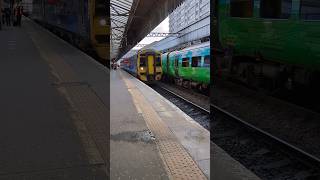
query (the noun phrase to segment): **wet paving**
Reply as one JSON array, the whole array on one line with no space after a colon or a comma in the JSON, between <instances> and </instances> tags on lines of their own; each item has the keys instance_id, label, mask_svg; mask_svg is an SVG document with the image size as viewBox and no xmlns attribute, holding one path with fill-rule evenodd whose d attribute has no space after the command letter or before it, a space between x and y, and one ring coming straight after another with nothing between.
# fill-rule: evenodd
<instances>
[{"instance_id":1,"label":"wet paving","mask_svg":"<svg viewBox=\"0 0 320 180\"><path fill-rule=\"evenodd\" d=\"M155 137L150 130L143 130L145 131L131 132L123 132L116 134L111 135L111 139L115 141L119 141L136 142L153 143L154 143Z\"/></svg>"}]
</instances>

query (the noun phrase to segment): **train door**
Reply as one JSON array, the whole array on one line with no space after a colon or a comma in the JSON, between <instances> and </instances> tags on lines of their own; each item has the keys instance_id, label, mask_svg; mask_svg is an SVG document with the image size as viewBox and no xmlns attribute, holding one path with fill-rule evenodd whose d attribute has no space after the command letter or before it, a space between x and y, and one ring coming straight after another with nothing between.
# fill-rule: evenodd
<instances>
[{"instance_id":1,"label":"train door","mask_svg":"<svg viewBox=\"0 0 320 180\"><path fill-rule=\"evenodd\" d=\"M155 69L155 64L154 63L155 59L153 55L149 55L147 56L148 64L148 74L150 75L154 75Z\"/></svg>"},{"instance_id":2,"label":"train door","mask_svg":"<svg viewBox=\"0 0 320 180\"><path fill-rule=\"evenodd\" d=\"M170 64L169 58L170 53L171 52L167 53L166 57L167 55L166 60L166 71L169 75L169 69L170 65L169 62Z\"/></svg>"},{"instance_id":3,"label":"train door","mask_svg":"<svg viewBox=\"0 0 320 180\"><path fill-rule=\"evenodd\" d=\"M178 67L179 69L178 65L179 67L179 56L177 55L175 55L174 66L175 76L178 77L179 76L178 71Z\"/></svg>"}]
</instances>

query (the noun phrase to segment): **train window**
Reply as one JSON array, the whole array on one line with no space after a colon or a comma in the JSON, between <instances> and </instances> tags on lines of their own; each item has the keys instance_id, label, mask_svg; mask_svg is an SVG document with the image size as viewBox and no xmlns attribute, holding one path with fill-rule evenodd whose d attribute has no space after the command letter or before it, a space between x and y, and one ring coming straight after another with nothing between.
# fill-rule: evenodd
<instances>
[{"instance_id":1,"label":"train window","mask_svg":"<svg viewBox=\"0 0 320 180\"><path fill-rule=\"evenodd\" d=\"M105 8L96 8L95 11L95 15L98 16L106 16L106 12Z\"/></svg>"},{"instance_id":2,"label":"train window","mask_svg":"<svg viewBox=\"0 0 320 180\"><path fill-rule=\"evenodd\" d=\"M182 58L182 67L189 67L189 58Z\"/></svg>"},{"instance_id":3,"label":"train window","mask_svg":"<svg viewBox=\"0 0 320 180\"><path fill-rule=\"evenodd\" d=\"M107 16L107 13L106 8L107 8L105 4L105 0L96 0L95 3L96 3L95 6L95 15L98 16Z\"/></svg>"},{"instance_id":4,"label":"train window","mask_svg":"<svg viewBox=\"0 0 320 180\"><path fill-rule=\"evenodd\" d=\"M235 17L252 17L253 15L253 0L231 0L230 3L230 16Z\"/></svg>"},{"instance_id":5,"label":"train window","mask_svg":"<svg viewBox=\"0 0 320 180\"><path fill-rule=\"evenodd\" d=\"M156 66L161 66L161 58L160 57L156 57L156 64L155 62Z\"/></svg>"},{"instance_id":6,"label":"train window","mask_svg":"<svg viewBox=\"0 0 320 180\"><path fill-rule=\"evenodd\" d=\"M269 18L282 19L286 19L290 17L292 5L292 0L261 0L260 3L260 16L263 18Z\"/></svg>"},{"instance_id":7,"label":"train window","mask_svg":"<svg viewBox=\"0 0 320 180\"><path fill-rule=\"evenodd\" d=\"M206 55L205 57L204 55L204 60L203 67L210 67L210 55Z\"/></svg>"},{"instance_id":8,"label":"train window","mask_svg":"<svg viewBox=\"0 0 320 180\"><path fill-rule=\"evenodd\" d=\"M192 57L192 61L191 66L194 67L200 67L201 65L201 56L195 56L197 57Z\"/></svg>"},{"instance_id":9,"label":"train window","mask_svg":"<svg viewBox=\"0 0 320 180\"><path fill-rule=\"evenodd\" d=\"M140 66L146 67L147 66L147 62L145 57L140 57Z\"/></svg>"},{"instance_id":10,"label":"train window","mask_svg":"<svg viewBox=\"0 0 320 180\"><path fill-rule=\"evenodd\" d=\"M309 20L320 20L320 1L318 0L301 0L300 5L300 15L302 19Z\"/></svg>"},{"instance_id":11,"label":"train window","mask_svg":"<svg viewBox=\"0 0 320 180\"><path fill-rule=\"evenodd\" d=\"M96 41L100 44L110 42L110 36L108 35L95 35L95 37Z\"/></svg>"}]
</instances>

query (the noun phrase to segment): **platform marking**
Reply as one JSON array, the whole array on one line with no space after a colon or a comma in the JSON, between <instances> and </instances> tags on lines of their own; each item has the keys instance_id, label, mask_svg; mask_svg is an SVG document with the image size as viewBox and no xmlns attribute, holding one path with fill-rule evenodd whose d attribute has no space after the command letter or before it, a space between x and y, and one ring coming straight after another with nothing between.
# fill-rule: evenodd
<instances>
[{"instance_id":1,"label":"platform marking","mask_svg":"<svg viewBox=\"0 0 320 180\"><path fill-rule=\"evenodd\" d=\"M148 102L140 91L135 86L129 79L125 78L123 74L120 73L126 85L127 86L136 106L140 108L143 116L146 122L148 127L152 132L155 136L156 140L155 139L156 143L164 162L167 167L168 173L171 175L172 179L176 179L191 180L197 179L198 180L207 179L204 174L189 154L179 142L175 136L171 131L167 125L163 122L157 113Z\"/></svg>"},{"instance_id":2,"label":"platform marking","mask_svg":"<svg viewBox=\"0 0 320 180\"><path fill-rule=\"evenodd\" d=\"M69 110L70 113L75 125L79 135L82 141L86 151L87 156L88 154L88 159L90 163L90 164L97 165L103 165L104 163L100 154L97 149L95 144L86 126L85 125L84 120L79 116L79 112L77 112L76 107L73 102L69 96L65 87L58 87L59 92L64 95L71 107Z\"/></svg>"},{"instance_id":3,"label":"platform marking","mask_svg":"<svg viewBox=\"0 0 320 180\"><path fill-rule=\"evenodd\" d=\"M40 35L30 32L28 32L35 45L38 49L42 58L47 62L51 71L52 75L56 80L54 84L58 91L63 94L71 106L69 110L74 121L74 122L88 158L90 164L95 165L104 165L103 171L109 174L109 169L107 166L108 155L107 140L109 139L108 128L105 120L108 115L108 111L107 108L101 100L87 84L80 83L72 68L68 65L60 55L54 52L45 42L45 38L41 38L41 30ZM35 28L34 26L29 28Z\"/></svg>"},{"instance_id":4,"label":"platform marking","mask_svg":"<svg viewBox=\"0 0 320 180\"><path fill-rule=\"evenodd\" d=\"M16 50L16 41L14 40L8 40L8 47L7 45L8 49L9 50L13 51Z\"/></svg>"}]
</instances>

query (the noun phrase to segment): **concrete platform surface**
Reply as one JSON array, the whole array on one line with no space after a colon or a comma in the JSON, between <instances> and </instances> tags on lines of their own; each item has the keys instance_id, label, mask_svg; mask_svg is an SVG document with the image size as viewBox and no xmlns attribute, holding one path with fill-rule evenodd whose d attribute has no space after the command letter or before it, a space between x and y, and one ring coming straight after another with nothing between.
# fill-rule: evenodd
<instances>
[{"instance_id":1,"label":"concrete platform surface","mask_svg":"<svg viewBox=\"0 0 320 180\"><path fill-rule=\"evenodd\" d=\"M110 142L110 171L111 179L165 179L169 179L159 154L155 143L149 133L149 131L141 113L139 113L135 107L134 103L131 99L131 96L124 82L118 73L111 70L110 75L111 84L110 89L110 135L111 133Z\"/></svg>"},{"instance_id":2,"label":"concrete platform surface","mask_svg":"<svg viewBox=\"0 0 320 180\"><path fill-rule=\"evenodd\" d=\"M210 143L209 132L185 114L177 107L149 87L132 76L121 70L110 72L111 82L109 82L109 71L91 58L33 22L24 18L21 27L5 27L0 33L0 79L2 84L0 88L0 180L25 180L62 179L74 180L131 179L204 179L229 179L233 180L252 179L259 179L215 145ZM210 145L211 149L211 175L210 172ZM107 142L110 138L110 148ZM109 157L111 162L109 172Z\"/></svg>"},{"instance_id":3,"label":"concrete platform surface","mask_svg":"<svg viewBox=\"0 0 320 180\"><path fill-rule=\"evenodd\" d=\"M210 179L210 136L208 131L195 122L174 105L145 84L140 81L123 70L110 71L111 83L111 140L110 144L111 148L111 177L117 178L124 174L117 171L117 167L128 166L127 175L134 174L134 178L139 179L143 178L147 179L153 175L157 179L173 179L177 178L188 179ZM188 173L193 171L195 174ZM128 157L124 154L130 154ZM184 167L180 165L185 163ZM138 171L141 173L133 173Z\"/></svg>"},{"instance_id":4,"label":"concrete platform surface","mask_svg":"<svg viewBox=\"0 0 320 180\"><path fill-rule=\"evenodd\" d=\"M109 126L105 118L109 116L107 104L108 100L108 73L92 59L29 20L24 18L22 22L22 27L4 27L0 34L0 79L1 83L0 92L0 180L20 180L66 179L70 180L89 179L106 179L108 174L106 161L108 154L106 144Z\"/></svg>"},{"instance_id":5,"label":"concrete platform surface","mask_svg":"<svg viewBox=\"0 0 320 180\"><path fill-rule=\"evenodd\" d=\"M254 173L247 169L240 163L228 155L225 151L215 144L211 142L211 176L213 180L259 180L261 179L254 174Z\"/></svg>"}]
</instances>

